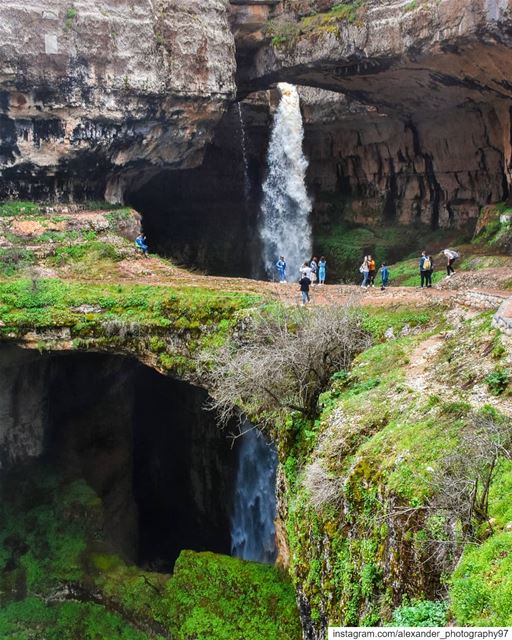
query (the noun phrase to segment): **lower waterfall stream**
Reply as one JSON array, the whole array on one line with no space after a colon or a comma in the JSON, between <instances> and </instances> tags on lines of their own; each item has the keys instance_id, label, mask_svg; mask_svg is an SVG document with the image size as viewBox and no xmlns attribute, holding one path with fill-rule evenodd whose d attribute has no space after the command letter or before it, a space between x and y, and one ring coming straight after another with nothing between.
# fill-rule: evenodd
<instances>
[{"instance_id":1,"label":"lower waterfall stream","mask_svg":"<svg viewBox=\"0 0 512 640\"><path fill-rule=\"evenodd\" d=\"M243 435L240 447L235 489L234 508L231 525L231 554L242 559L272 564L276 558L275 530L276 500L275 490L276 480L277 455L273 446L269 444L259 430L251 428Z\"/></svg>"}]
</instances>

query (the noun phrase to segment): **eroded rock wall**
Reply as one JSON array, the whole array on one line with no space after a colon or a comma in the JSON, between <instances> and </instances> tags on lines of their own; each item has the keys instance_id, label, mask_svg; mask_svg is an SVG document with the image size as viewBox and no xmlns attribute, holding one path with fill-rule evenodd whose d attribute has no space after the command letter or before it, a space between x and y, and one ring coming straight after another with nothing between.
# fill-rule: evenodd
<instances>
[{"instance_id":1,"label":"eroded rock wall","mask_svg":"<svg viewBox=\"0 0 512 640\"><path fill-rule=\"evenodd\" d=\"M475 0L469 3L456 0L403 2L367 0L342 3L318 0L284 1L276 8L267 26L267 39L250 55L249 46L239 53L239 90L242 94L281 80L337 92L306 96L312 90L305 88L306 149L311 159L309 183L317 196L324 191L349 201L350 217L357 222L391 220L407 224L422 222L435 227L462 227L473 224L482 205L509 197L511 176L511 126L509 105L512 94L508 74L512 58L512 3L505 0ZM321 197L317 213L322 211Z\"/></svg>"},{"instance_id":2,"label":"eroded rock wall","mask_svg":"<svg viewBox=\"0 0 512 640\"><path fill-rule=\"evenodd\" d=\"M406 119L350 102L342 95L324 91L302 89L306 131L306 149L310 162L308 180L315 197L316 220L321 223L323 214L335 196L341 204L345 220L365 224L397 223L407 225L420 223L434 227L465 227L474 223L483 205L504 199L508 196L507 171L503 145L503 133L510 128L508 115L501 114L491 105L482 105L455 112L430 113Z\"/></svg>"},{"instance_id":3,"label":"eroded rock wall","mask_svg":"<svg viewBox=\"0 0 512 640\"><path fill-rule=\"evenodd\" d=\"M2 473L41 462L67 480L84 479L101 499L105 513L104 529L112 549L131 561L169 570L183 548L230 554L230 520L237 454L225 432L218 428L214 414L205 410L208 397L204 390L159 374L129 358L109 354L52 352L41 353L3 344L0 350L0 486L4 480Z\"/></svg>"},{"instance_id":4,"label":"eroded rock wall","mask_svg":"<svg viewBox=\"0 0 512 640\"><path fill-rule=\"evenodd\" d=\"M228 9L226 0L212 0L206 3L195 0L145 0L135 3L125 0L79 0L75 2L36 0L28 5L20 0L8 0L0 6L0 158L0 198L14 197L80 199L93 197L122 200L126 183L142 183L164 167L178 169L201 164L204 148L234 91L234 42L228 23Z\"/></svg>"}]
</instances>

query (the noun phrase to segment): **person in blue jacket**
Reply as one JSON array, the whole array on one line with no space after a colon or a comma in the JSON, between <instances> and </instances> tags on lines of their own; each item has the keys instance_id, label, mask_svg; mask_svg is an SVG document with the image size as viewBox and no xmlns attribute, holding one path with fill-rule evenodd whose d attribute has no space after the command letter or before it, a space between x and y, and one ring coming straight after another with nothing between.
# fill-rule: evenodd
<instances>
[{"instance_id":1,"label":"person in blue jacket","mask_svg":"<svg viewBox=\"0 0 512 640\"><path fill-rule=\"evenodd\" d=\"M321 285L325 284L326 274L326 260L324 256L322 256L318 264L318 280L320 285Z\"/></svg>"},{"instance_id":2,"label":"person in blue jacket","mask_svg":"<svg viewBox=\"0 0 512 640\"><path fill-rule=\"evenodd\" d=\"M381 288L382 292L386 288L387 288L389 280L389 269L386 263L382 263L380 270L381 276Z\"/></svg>"},{"instance_id":3,"label":"person in blue jacket","mask_svg":"<svg viewBox=\"0 0 512 640\"><path fill-rule=\"evenodd\" d=\"M276 263L276 267L278 271L279 279L280 283L286 283L286 262L284 256L280 256L279 260Z\"/></svg>"},{"instance_id":4,"label":"person in blue jacket","mask_svg":"<svg viewBox=\"0 0 512 640\"><path fill-rule=\"evenodd\" d=\"M146 236L141 233L142 234L139 234L135 240L136 249L140 251L147 259L148 255L148 247L146 239Z\"/></svg>"},{"instance_id":5,"label":"person in blue jacket","mask_svg":"<svg viewBox=\"0 0 512 640\"><path fill-rule=\"evenodd\" d=\"M427 255L425 251L423 251L420 258L419 263L421 284L421 288L427 287L431 289L432 285L433 261L431 256Z\"/></svg>"}]
</instances>

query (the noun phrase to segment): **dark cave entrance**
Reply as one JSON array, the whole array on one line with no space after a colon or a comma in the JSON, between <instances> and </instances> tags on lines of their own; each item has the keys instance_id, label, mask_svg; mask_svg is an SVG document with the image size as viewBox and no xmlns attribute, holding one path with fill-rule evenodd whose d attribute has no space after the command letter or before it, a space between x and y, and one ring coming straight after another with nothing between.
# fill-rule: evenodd
<instances>
[{"instance_id":1,"label":"dark cave entrance","mask_svg":"<svg viewBox=\"0 0 512 640\"><path fill-rule=\"evenodd\" d=\"M105 532L112 549L131 561L151 569L170 570L182 549L230 554L230 522L236 467L236 454L225 434L218 427L212 415L203 408L208 396L204 390L164 376L130 358L104 354L58 353L44 354L7 347L0 349L0 381L9 380L0 390L0 410L7 408L10 418L4 425L3 469L34 456L45 459L66 479L84 478L102 499L105 511Z\"/></svg>"},{"instance_id":2,"label":"dark cave entrance","mask_svg":"<svg viewBox=\"0 0 512 640\"><path fill-rule=\"evenodd\" d=\"M128 191L125 196L127 202L142 214L144 231L152 250L190 268L197 268L212 275L243 277L253 277L259 265L260 248L257 230L258 218L262 195L261 190L269 131L269 107L262 104L244 105L239 112L237 104L231 105L216 129L214 139L207 147L203 163L196 168L162 172L136 191Z\"/></svg>"}]
</instances>

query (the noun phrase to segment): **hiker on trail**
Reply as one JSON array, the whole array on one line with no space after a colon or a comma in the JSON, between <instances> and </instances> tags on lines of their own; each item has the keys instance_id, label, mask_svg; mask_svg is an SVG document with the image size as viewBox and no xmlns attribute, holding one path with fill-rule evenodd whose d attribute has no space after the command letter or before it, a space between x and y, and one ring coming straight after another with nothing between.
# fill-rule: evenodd
<instances>
[{"instance_id":1,"label":"hiker on trail","mask_svg":"<svg viewBox=\"0 0 512 640\"><path fill-rule=\"evenodd\" d=\"M318 264L318 278L320 286L325 284L326 274L326 260L324 256L322 256Z\"/></svg>"},{"instance_id":2,"label":"hiker on trail","mask_svg":"<svg viewBox=\"0 0 512 640\"><path fill-rule=\"evenodd\" d=\"M360 267L359 269L362 274L363 274L363 281L361 285L361 288L368 288L369 284L369 257L365 255L363 262Z\"/></svg>"},{"instance_id":3,"label":"hiker on trail","mask_svg":"<svg viewBox=\"0 0 512 640\"><path fill-rule=\"evenodd\" d=\"M311 281L311 266L310 268L308 261L304 262L301 268L300 267L300 272L301 278L305 276L306 277Z\"/></svg>"},{"instance_id":4,"label":"hiker on trail","mask_svg":"<svg viewBox=\"0 0 512 640\"><path fill-rule=\"evenodd\" d=\"M276 267L278 271L279 278L279 282L282 283L286 283L286 262L284 256L280 256L279 260L276 263Z\"/></svg>"},{"instance_id":5,"label":"hiker on trail","mask_svg":"<svg viewBox=\"0 0 512 640\"><path fill-rule=\"evenodd\" d=\"M383 291L387 288L389 280L389 269L386 263L382 263L380 270L381 276L381 291Z\"/></svg>"},{"instance_id":6,"label":"hiker on trail","mask_svg":"<svg viewBox=\"0 0 512 640\"><path fill-rule=\"evenodd\" d=\"M311 282L310 278L305 275L304 274L299 282L302 299L302 304L304 305L310 302L309 290L310 288Z\"/></svg>"},{"instance_id":7,"label":"hiker on trail","mask_svg":"<svg viewBox=\"0 0 512 640\"><path fill-rule=\"evenodd\" d=\"M456 273L453 268L453 264L455 260L459 258L459 254L455 251L450 249L444 249L443 252L447 259L447 278Z\"/></svg>"},{"instance_id":8,"label":"hiker on trail","mask_svg":"<svg viewBox=\"0 0 512 640\"><path fill-rule=\"evenodd\" d=\"M310 264L311 274L310 278L313 285L316 283L317 279L318 265L318 261L317 257L312 257Z\"/></svg>"},{"instance_id":9,"label":"hiker on trail","mask_svg":"<svg viewBox=\"0 0 512 640\"><path fill-rule=\"evenodd\" d=\"M420 258L419 263L421 283L421 288L428 287L428 288L432 287L433 261L431 256L427 255L425 251L423 251Z\"/></svg>"},{"instance_id":10,"label":"hiker on trail","mask_svg":"<svg viewBox=\"0 0 512 640\"><path fill-rule=\"evenodd\" d=\"M374 259L369 254L368 259L368 265L369 271L368 284L373 287L375 286L376 268L376 263Z\"/></svg>"},{"instance_id":11,"label":"hiker on trail","mask_svg":"<svg viewBox=\"0 0 512 640\"><path fill-rule=\"evenodd\" d=\"M135 240L136 250L141 252L147 259L148 255L148 247L146 237L144 234L140 233Z\"/></svg>"}]
</instances>

